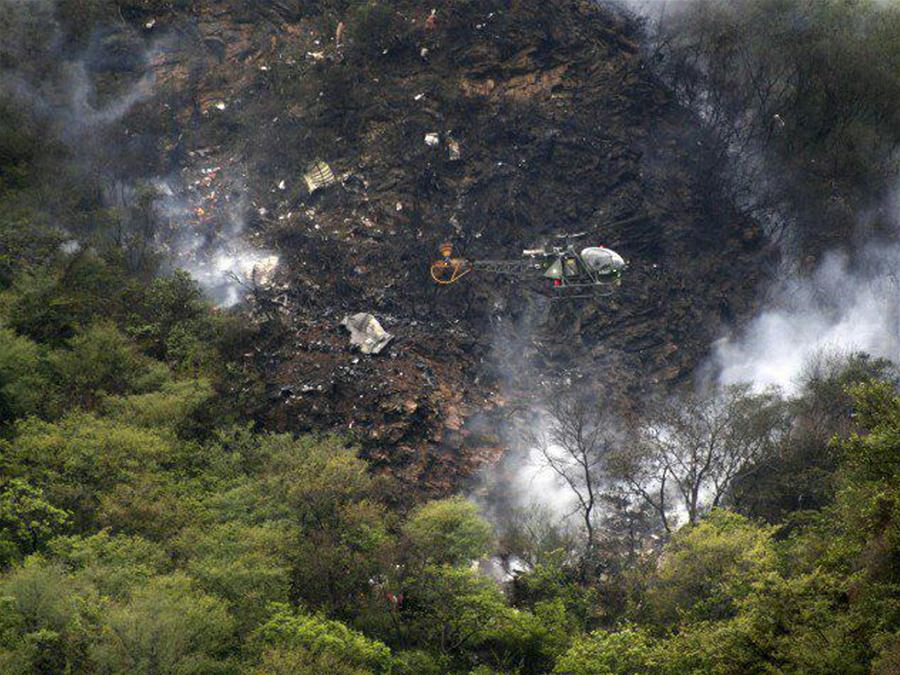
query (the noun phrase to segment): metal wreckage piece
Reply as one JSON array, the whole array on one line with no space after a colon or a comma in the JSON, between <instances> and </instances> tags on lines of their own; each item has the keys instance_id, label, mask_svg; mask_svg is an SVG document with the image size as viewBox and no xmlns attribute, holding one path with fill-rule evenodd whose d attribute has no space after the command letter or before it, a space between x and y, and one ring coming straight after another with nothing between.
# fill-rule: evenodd
<instances>
[{"instance_id":1,"label":"metal wreckage piece","mask_svg":"<svg viewBox=\"0 0 900 675\"><path fill-rule=\"evenodd\" d=\"M378 354L386 348L393 339L393 335L385 331L374 315L367 313L359 313L352 315L347 315L340 324L349 331L351 346L358 348L360 352L367 355Z\"/></svg>"},{"instance_id":2,"label":"metal wreckage piece","mask_svg":"<svg viewBox=\"0 0 900 675\"><path fill-rule=\"evenodd\" d=\"M331 186L337 182L336 178L331 168L326 162L319 160L312 164L304 175L304 179L310 193Z\"/></svg>"}]
</instances>

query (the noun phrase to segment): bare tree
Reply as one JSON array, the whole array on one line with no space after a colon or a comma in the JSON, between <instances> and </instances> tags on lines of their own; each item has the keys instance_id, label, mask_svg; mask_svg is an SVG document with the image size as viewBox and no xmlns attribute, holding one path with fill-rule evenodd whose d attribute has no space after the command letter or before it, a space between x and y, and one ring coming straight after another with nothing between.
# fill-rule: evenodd
<instances>
[{"instance_id":1,"label":"bare tree","mask_svg":"<svg viewBox=\"0 0 900 675\"><path fill-rule=\"evenodd\" d=\"M563 396L558 398L549 406L547 423L540 431L533 434L531 440L539 451L545 465L555 473L568 488L575 502L575 511L583 524L586 537L584 560L591 559L597 544L597 521L602 504L602 490L605 483L605 462L615 443L615 432L599 408L573 396Z\"/></svg>"},{"instance_id":2,"label":"bare tree","mask_svg":"<svg viewBox=\"0 0 900 675\"><path fill-rule=\"evenodd\" d=\"M740 385L705 394L690 394L663 402L648 423L639 428L631 445L619 449L610 458L609 469L627 489L640 498L657 513L665 530L671 532L680 511L686 515L688 522L695 523L704 512L719 505L732 483L769 453L775 452L780 437L787 432L790 423L786 405L777 389L754 395L746 386Z\"/></svg>"}]
</instances>

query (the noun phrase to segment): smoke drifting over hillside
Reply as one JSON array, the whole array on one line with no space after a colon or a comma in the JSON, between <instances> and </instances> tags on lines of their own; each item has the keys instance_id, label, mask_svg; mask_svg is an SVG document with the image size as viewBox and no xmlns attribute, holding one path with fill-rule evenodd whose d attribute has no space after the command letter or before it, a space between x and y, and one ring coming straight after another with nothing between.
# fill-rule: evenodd
<instances>
[{"instance_id":1,"label":"smoke drifting over hillside","mask_svg":"<svg viewBox=\"0 0 900 675\"><path fill-rule=\"evenodd\" d=\"M770 281L762 311L713 345L709 371L712 381L725 386L747 381L759 389L776 384L791 392L806 363L821 352L863 352L896 360L900 357L900 287L895 271L900 261L899 226L895 183L899 126L891 112L897 93L895 80L878 75L868 64L880 62L887 72L896 53L886 48L884 38L897 13L887 4L804 3L777 5L755 2L630 0L616 4L644 18L651 66L721 143L723 160L718 166L737 205L761 224L779 248L783 264ZM806 262L811 255L818 261L812 269ZM822 98L832 101L823 111Z\"/></svg>"},{"instance_id":2,"label":"smoke drifting over hillside","mask_svg":"<svg viewBox=\"0 0 900 675\"><path fill-rule=\"evenodd\" d=\"M228 307L239 302L247 288L265 282L277 264L277 257L245 241L247 205L240 180L229 176L228 198L210 204L211 180L218 172L200 167L180 167L166 180L140 172L140 157L128 171L121 166L130 151L121 148L121 139L130 137L128 126L140 128L129 116L143 103L161 94L153 65L174 48L174 40L165 34L142 37L126 26L95 26L85 43L76 47L67 41L64 29L54 15L55 3L0 0L0 27L5 27L4 36L12 36L0 50L0 94L8 105L46 126L48 135L69 149L67 161L88 180L98 181L104 207L115 209L123 220L121 237L134 241L146 238L167 255L163 265L187 270L217 304ZM146 210L140 200L150 193L153 209ZM243 170L231 166L230 174L240 175ZM145 209L137 219L132 213ZM157 222L145 222L147 216ZM65 217L59 223L66 228Z\"/></svg>"},{"instance_id":3,"label":"smoke drifting over hillside","mask_svg":"<svg viewBox=\"0 0 900 675\"><path fill-rule=\"evenodd\" d=\"M724 385L751 381L757 388L776 384L791 392L805 364L817 354L824 351L861 352L898 361L900 354L900 284L896 271L900 265L900 245L877 246L873 244L866 247L855 263L842 253L829 253L810 277L791 279L778 285L769 306L753 319L738 337L721 341L715 345L713 360L720 372L719 381Z\"/></svg>"},{"instance_id":4,"label":"smoke drifting over hillside","mask_svg":"<svg viewBox=\"0 0 900 675\"><path fill-rule=\"evenodd\" d=\"M278 263L278 257L270 252L253 246L244 238L247 233L246 219L248 206L243 196L244 189L239 186L232 188L238 196L216 205L214 217L206 218L206 211L209 207L202 192L180 184L174 179L157 183L158 198L155 203L156 212L163 224L160 240L169 255L171 264L186 271L201 285L212 300L222 307L229 307L239 303L245 290L267 282Z\"/></svg>"}]
</instances>

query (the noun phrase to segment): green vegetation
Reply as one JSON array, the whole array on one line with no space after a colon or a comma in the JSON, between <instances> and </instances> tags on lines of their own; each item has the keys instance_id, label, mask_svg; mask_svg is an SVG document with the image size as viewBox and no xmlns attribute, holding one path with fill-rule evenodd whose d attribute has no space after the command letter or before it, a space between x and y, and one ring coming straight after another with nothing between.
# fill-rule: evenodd
<instances>
[{"instance_id":1,"label":"green vegetation","mask_svg":"<svg viewBox=\"0 0 900 675\"><path fill-rule=\"evenodd\" d=\"M753 472L811 456L830 458L816 470L829 478L813 510L804 510L783 482L763 482L750 499L740 479L716 497L738 511L697 507L694 523L676 530L661 549L642 536L628 546L601 527L587 550L581 533L565 536L538 513L495 535L473 504L459 497L429 502L406 511L397 508L391 479L374 475L345 439L328 436L296 438L256 431L227 384L237 368L231 319L207 305L185 276L158 278L141 288L115 258L76 251L20 268L0 298L0 398L3 416L0 491L0 604L0 668L3 672L262 673L680 673L719 672L848 673L891 672L898 660L900 514L900 399L887 381L886 364L858 358L812 370L800 395L790 402L733 391L734 400L721 408L695 401L696 415L731 415L726 457L773 426L732 412L754 406L780 427L789 413L791 433L766 434L761 453L740 454ZM497 549L520 550L531 565L506 589L470 565ZM641 531L666 534L650 510ZM740 515L741 510L768 514L770 524ZM683 434L693 439L682 411ZM30 300L38 288L45 301Z\"/></svg>"}]
</instances>

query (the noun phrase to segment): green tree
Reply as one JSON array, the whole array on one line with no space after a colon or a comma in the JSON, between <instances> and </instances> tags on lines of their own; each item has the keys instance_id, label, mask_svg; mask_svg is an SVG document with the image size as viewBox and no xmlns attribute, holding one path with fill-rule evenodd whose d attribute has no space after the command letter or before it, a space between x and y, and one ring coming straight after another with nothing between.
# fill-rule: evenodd
<instances>
[{"instance_id":1,"label":"green tree","mask_svg":"<svg viewBox=\"0 0 900 675\"><path fill-rule=\"evenodd\" d=\"M650 675L661 672L655 653L657 642L640 627L628 626L615 632L597 631L577 639L569 650L557 662L553 672L577 675Z\"/></svg>"},{"instance_id":2,"label":"green tree","mask_svg":"<svg viewBox=\"0 0 900 675\"><path fill-rule=\"evenodd\" d=\"M288 562L289 532L285 526L275 523L248 525L236 522L229 522L206 527L190 527L181 532L174 544L182 559L181 567L196 581L199 588L228 602L232 613L237 619L239 633L244 634L264 620L269 613L269 606L276 602L288 602L290 582L290 566Z\"/></svg>"},{"instance_id":3,"label":"green tree","mask_svg":"<svg viewBox=\"0 0 900 675\"><path fill-rule=\"evenodd\" d=\"M135 589L126 603L112 605L107 612L99 635L90 648L90 655L95 665L95 672L112 675L126 672L138 675L154 675L160 673L208 674L215 673L235 673L237 669L229 665L229 655L233 650L233 636L234 622L223 601L198 591L186 576L177 574L154 578L147 585Z\"/></svg>"},{"instance_id":4,"label":"green tree","mask_svg":"<svg viewBox=\"0 0 900 675\"><path fill-rule=\"evenodd\" d=\"M0 579L0 625L4 626L0 649L0 671L14 673L55 672L90 672L87 651L99 622L101 605L90 587L73 583L58 564L50 563L38 556L33 556Z\"/></svg>"},{"instance_id":5,"label":"green tree","mask_svg":"<svg viewBox=\"0 0 900 675\"><path fill-rule=\"evenodd\" d=\"M346 443L337 437L305 437L296 441L278 436L268 439L272 453L259 488L264 498L279 506L277 515L292 520L296 534L290 552L293 599L338 616L352 616L360 598L369 595L371 579L380 576L392 541L387 532L385 508L378 501L378 483L370 475L366 465Z\"/></svg>"},{"instance_id":6,"label":"green tree","mask_svg":"<svg viewBox=\"0 0 900 675\"><path fill-rule=\"evenodd\" d=\"M21 554L27 555L36 552L56 534L62 531L69 518L69 514L46 501L41 490L29 485L25 480L13 478L5 481L0 481L0 542L5 541L13 543ZM0 559L0 564L7 561Z\"/></svg>"},{"instance_id":7,"label":"green tree","mask_svg":"<svg viewBox=\"0 0 900 675\"><path fill-rule=\"evenodd\" d=\"M29 339L17 335L9 329L0 328L0 425L30 415L39 415L45 412L47 399L53 399L53 388L40 347Z\"/></svg>"},{"instance_id":8,"label":"green tree","mask_svg":"<svg viewBox=\"0 0 900 675\"><path fill-rule=\"evenodd\" d=\"M777 562L771 539L774 529L758 526L742 516L723 510L716 510L696 525L686 527L678 532L664 550L657 570L650 582L647 594L648 606L661 625L673 623L685 616L693 621L726 619L734 615L738 608L736 603L752 590L752 584L774 570Z\"/></svg>"},{"instance_id":9,"label":"green tree","mask_svg":"<svg viewBox=\"0 0 900 675\"><path fill-rule=\"evenodd\" d=\"M429 565L406 583L402 619L411 638L416 643L445 656L460 658L467 652L475 649L485 641L490 631L500 625L506 615L507 607L499 587L491 580L467 568Z\"/></svg>"},{"instance_id":10,"label":"green tree","mask_svg":"<svg viewBox=\"0 0 900 675\"><path fill-rule=\"evenodd\" d=\"M257 673L315 673L314 668L327 666L336 669L327 671L347 675L359 673L387 673L391 671L392 659L390 649L381 642L372 640L340 623L317 616L294 611L284 604L274 604L271 616L256 632L254 641L262 654L262 663ZM288 670L289 666L297 670Z\"/></svg>"},{"instance_id":11,"label":"green tree","mask_svg":"<svg viewBox=\"0 0 900 675\"><path fill-rule=\"evenodd\" d=\"M100 408L106 416L112 417L130 425L154 429L170 429L177 432L190 429L192 420L213 395L211 385L203 379L164 382L159 390L146 393L104 398Z\"/></svg>"},{"instance_id":12,"label":"green tree","mask_svg":"<svg viewBox=\"0 0 900 675\"><path fill-rule=\"evenodd\" d=\"M491 541L491 529L489 524L481 518L475 505L463 498L456 497L427 503L414 510L404 525L403 531L409 543L413 556L422 561L435 564L457 565L466 564L483 556L488 552Z\"/></svg>"},{"instance_id":13,"label":"green tree","mask_svg":"<svg viewBox=\"0 0 900 675\"><path fill-rule=\"evenodd\" d=\"M132 590L146 585L153 577L171 572L173 567L172 556L160 545L137 536L113 535L104 529L97 533L86 537L75 535L59 537L50 542L47 555L56 562L62 565L76 585L94 588L103 596L119 601L127 599Z\"/></svg>"},{"instance_id":14,"label":"green tree","mask_svg":"<svg viewBox=\"0 0 900 675\"><path fill-rule=\"evenodd\" d=\"M31 419L18 423L16 439L6 442L4 449L6 470L12 475L23 478L42 490L47 500L56 507L71 513L74 526L81 531L97 525L98 510L103 497L115 489L134 481L138 475L150 469L154 469L172 453L171 440L151 431L132 427L116 422L79 413L70 415L55 423Z\"/></svg>"},{"instance_id":15,"label":"green tree","mask_svg":"<svg viewBox=\"0 0 900 675\"><path fill-rule=\"evenodd\" d=\"M87 409L95 408L103 395L119 395L140 392L159 386L167 379L168 373L165 367L140 354L124 335L112 323L93 324L67 342L67 349L54 350L47 359L69 402Z\"/></svg>"},{"instance_id":16,"label":"green tree","mask_svg":"<svg viewBox=\"0 0 900 675\"><path fill-rule=\"evenodd\" d=\"M81 250L59 264L19 275L10 290L1 298L2 314L10 328L40 343L61 347L65 340L72 338L80 327L87 326L99 320L110 320L121 315L126 292L132 285L120 266L93 253Z\"/></svg>"}]
</instances>

